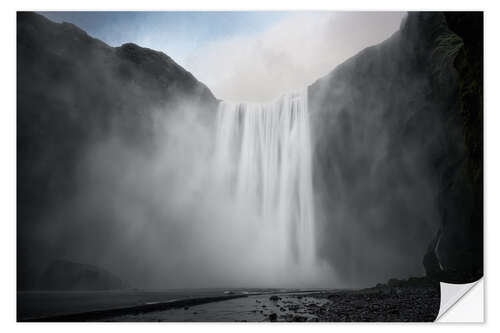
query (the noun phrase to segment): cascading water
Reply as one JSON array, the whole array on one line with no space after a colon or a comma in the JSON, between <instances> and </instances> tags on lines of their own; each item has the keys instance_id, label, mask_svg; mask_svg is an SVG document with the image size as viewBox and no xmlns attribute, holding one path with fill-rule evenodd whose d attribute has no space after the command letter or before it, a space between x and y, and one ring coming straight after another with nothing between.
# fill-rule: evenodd
<instances>
[{"instance_id":1,"label":"cascading water","mask_svg":"<svg viewBox=\"0 0 500 333\"><path fill-rule=\"evenodd\" d=\"M312 158L307 93L307 88L297 93L284 95L272 102L260 104L254 103L237 103L221 102L218 111L216 140L213 161L216 172L214 179L225 191L233 204L246 207L258 217L257 222L271 235L267 238L274 244L272 256L277 267L288 269L292 266L303 272L310 271L315 262L314 209L311 158Z\"/></svg>"}]
</instances>

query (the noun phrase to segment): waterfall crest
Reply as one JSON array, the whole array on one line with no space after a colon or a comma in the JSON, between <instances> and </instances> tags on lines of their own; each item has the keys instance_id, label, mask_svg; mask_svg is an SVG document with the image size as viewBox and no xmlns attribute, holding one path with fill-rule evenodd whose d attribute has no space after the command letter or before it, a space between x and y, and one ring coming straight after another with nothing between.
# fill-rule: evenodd
<instances>
[{"instance_id":1,"label":"waterfall crest","mask_svg":"<svg viewBox=\"0 0 500 333\"><path fill-rule=\"evenodd\" d=\"M234 204L244 206L258 216L258 223L262 223L273 245L273 256L276 265L286 268L292 265L302 271L308 270L314 265L315 251L314 200L313 196L311 159L312 155L307 95L307 88L296 93L286 94L269 103L239 103L221 102L218 109L215 148L213 157L214 181L223 189Z\"/></svg>"}]
</instances>

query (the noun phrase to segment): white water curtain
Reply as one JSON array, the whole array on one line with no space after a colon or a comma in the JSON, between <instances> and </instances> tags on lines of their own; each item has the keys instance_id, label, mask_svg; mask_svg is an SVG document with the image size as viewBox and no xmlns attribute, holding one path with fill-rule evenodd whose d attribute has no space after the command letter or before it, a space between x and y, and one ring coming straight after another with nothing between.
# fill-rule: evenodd
<instances>
[{"instance_id":1,"label":"white water curtain","mask_svg":"<svg viewBox=\"0 0 500 333\"><path fill-rule=\"evenodd\" d=\"M307 96L307 88L299 92L285 95L271 102L259 104L253 103L238 103L220 102L217 118L217 132L213 160L214 180L226 193L233 204L250 207L272 233L272 239L277 245L273 254L282 265L293 264L304 269L313 265L315 258L314 225L314 203L312 183L311 148L310 129Z\"/></svg>"}]
</instances>

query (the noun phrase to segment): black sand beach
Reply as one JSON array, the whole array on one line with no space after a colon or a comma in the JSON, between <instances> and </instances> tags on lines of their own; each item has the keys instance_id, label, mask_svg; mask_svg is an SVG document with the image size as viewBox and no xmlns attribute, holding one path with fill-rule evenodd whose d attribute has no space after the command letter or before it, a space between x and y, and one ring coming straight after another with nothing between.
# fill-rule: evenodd
<instances>
[{"instance_id":1,"label":"black sand beach","mask_svg":"<svg viewBox=\"0 0 500 333\"><path fill-rule=\"evenodd\" d=\"M64 322L101 321L124 322L138 321L145 322L262 322L270 321L291 322L348 322L352 321L373 322L399 321L416 322L434 321L439 311L440 299L439 284L422 279L405 280L392 280L387 284L380 284L375 287L357 290L288 290L266 289L226 290L216 289L151 292L135 291L125 292L37 293L24 293L20 295L18 306L18 321L60 321Z\"/></svg>"}]
</instances>

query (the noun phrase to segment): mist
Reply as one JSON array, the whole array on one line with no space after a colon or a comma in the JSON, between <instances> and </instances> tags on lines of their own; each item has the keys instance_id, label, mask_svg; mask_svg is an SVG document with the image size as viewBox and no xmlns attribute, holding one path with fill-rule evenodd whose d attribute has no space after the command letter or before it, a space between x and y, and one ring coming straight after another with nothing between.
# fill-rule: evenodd
<instances>
[{"instance_id":1,"label":"mist","mask_svg":"<svg viewBox=\"0 0 500 333\"><path fill-rule=\"evenodd\" d=\"M88 147L78 166L77 195L69 200L60 202L56 209L45 217L47 222L37 233L40 238L48 241L43 247L55 256L78 262L92 263L115 273L126 280L131 286L151 289L217 287L316 287L333 284L331 268L325 266L322 271L294 272L290 269L281 269L278 240L273 238L273 221L263 218L253 207L251 202L237 202L213 179L226 176L216 169L213 163L215 124L203 120L203 111L187 101L173 109L149 111L153 116L155 126L150 149L130 144L121 133L110 132L105 139Z\"/></svg>"},{"instance_id":2,"label":"mist","mask_svg":"<svg viewBox=\"0 0 500 333\"><path fill-rule=\"evenodd\" d=\"M334 68L363 49L381 42L398 30L402 19L406 13L402 12L296 12L288 15L264 31L241 35L236 35L202 44L196 51L187 55L183 61L187 69L196 75L201 81L206 83L218 98L235 102L245 101L258 102L269 101L283 94L302 89L328 73Z\"/></svg>"}]
</instances>

